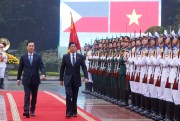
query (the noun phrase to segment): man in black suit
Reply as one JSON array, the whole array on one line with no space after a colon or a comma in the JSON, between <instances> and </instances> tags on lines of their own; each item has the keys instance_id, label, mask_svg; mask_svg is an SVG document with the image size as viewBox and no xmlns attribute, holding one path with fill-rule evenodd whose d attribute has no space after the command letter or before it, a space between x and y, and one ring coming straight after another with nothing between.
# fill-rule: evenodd
<instances>
[{"instance_id":1,"label":"man in black suit","mask_svg":"<svg viewBox=\"0 0 180 121\"><path fill-rule=\"evenodd\" d=\"M76 43L72 42L70 42L69 45L70 53L68 54L63 55L62 64L61 63L60 74L60 85L63 86L63 82L64 82L66 94L66 117L68 118L72 116L75 117L77 117L77 99L79 88L81 85L81 81L80 68L81 66L84 74L84 81L87 82L88 82L88 77L87 68L85 64L84 56L80 54L76 53L77 49L77 47Z\"/></svg>"},{"instance_id":2,"label":"man in black suit","mask_svg":"<svg viewBox=\"0 0 180 121\"><path fill-rule=\"evenodd\" d=\"M21 76L23 71L22 85L23 83L25 95L24 100L24 111L23 116L26 116L28 119L29 117L29 108L30 110L30 114L31 116L35 116L35 112L37 96L38 89L40 82L39 70L40 70L42 74L41 78L44 79L45 79L45 69L42 60L41 56L34 52L35 47L35 43L33 41L29 41L27 44L27 49L28 53L24 54L26 55L21 56L18 70L17 81L17 83L18 87L21 83ZM30 96L32 93L31 106L30 108Z\"/></svg>"}]
</instances>

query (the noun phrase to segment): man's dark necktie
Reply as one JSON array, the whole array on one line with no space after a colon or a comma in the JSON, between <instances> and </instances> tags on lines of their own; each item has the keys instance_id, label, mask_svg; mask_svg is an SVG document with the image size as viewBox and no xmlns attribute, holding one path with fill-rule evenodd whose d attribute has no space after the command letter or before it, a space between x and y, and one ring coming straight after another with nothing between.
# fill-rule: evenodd
<instances>
[{"instance_id":1,"label":"man's dark necktie","mask_svg":"<svg viewBox=\"0 0 180 121\"><path fill-rule=\"evenodd\" d=\"M32 66L32 55L29 55L29 61Z\"/></svg>"},{"instance_id":2,"label":"man's dark necktie","mask_svg":"<svg viewBox=\"0 0 180 121\"><path fill-rule=\"evenodd\" d=\"M72 61L74 67L75 65L75 60L74 53L71 55L73 56Z\"/></svg>"}]
</instances>

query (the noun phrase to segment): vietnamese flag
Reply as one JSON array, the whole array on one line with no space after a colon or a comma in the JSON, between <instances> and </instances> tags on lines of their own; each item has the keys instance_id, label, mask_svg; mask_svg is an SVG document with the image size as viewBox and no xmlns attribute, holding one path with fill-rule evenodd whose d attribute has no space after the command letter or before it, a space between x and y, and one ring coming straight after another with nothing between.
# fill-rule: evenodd
<instances>
[{"instance_id":1,"label":"vietnamese flag","mask_svg":"<svg viewBox=\"0 0 180 121\"><path fill-rule=\"evenodd\" d=\"M158 26L159 24L158 25L159 5L160 3L157 1L137 2L137 1L132 2L128 1L130 2L111 2L110 5L110 32L132 32L142 30L142 32L145 32L149 27L154 26Z\"/></svg>"},{"instance_id":2,"label":"vietnamese flag","mask_svg":"<svg viewBox=\"0 0 180 121\"><path fill-rule=\"evenodd\" d=\"M80 50L81 48L77 34L74 23L73 18L71 13L71 22L70 31L70 35L69 42L75 42L77 45L77 50Z\"/></svg>"}]
</instances>

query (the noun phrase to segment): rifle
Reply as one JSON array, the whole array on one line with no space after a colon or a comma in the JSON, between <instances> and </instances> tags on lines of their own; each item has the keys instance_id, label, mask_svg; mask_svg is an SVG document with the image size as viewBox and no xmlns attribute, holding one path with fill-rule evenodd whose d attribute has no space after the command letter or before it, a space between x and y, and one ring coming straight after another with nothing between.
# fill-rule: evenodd
<instances>
[{"instance_id":1,"label":"rifle","mask_svg":"<svg viewBox=\"0 0 180 121\"><path fill-rule=\"evenodd\" d=\"M146 65L146 73L144 75L143 80L142 84L143 83L147 84L148 78L147 80L148 76L148 65ZM148 45L150 41L149 38L149 31L148 33ZM150 55L150 54L149 53L149 55ZM146 56L146 55L145 54L145 56ZM147 54L147 56L148 56L148 55Z\"/></svg>"},{"instance_id":2,"label":"rifle","mask_svg":"<svg viewBox=\"0 0 180 121\"><path fill-rule=\"evenodd\" d=\"M130 81L130 72L127 72L126 75L126 82ZM130 37L131 47L131 51L130 51L132 55L132 45L131 38L131 34L130 32ZM130 68L130 64L128 62L129 70Z\"/></svg>"},{"instance_id":3,"label":"rifle","mask_svg":"<svg viewBox=\"0 0 180 121\"><path fill-rule=\"evenodd\" d=\"M135 57L135 52L136 52L136 31L134 31L134 42L135 42L135 47L134 48L135 48L134 55L132 54L132 51L131 51L131 57L133 57L134 56ZM132 72L130 79L131 81L134 81L135 78L133 77L136 76L134 75L134 72ZM133 62L133 70L136 70L134 62ZM132 42L131 42L131 46L132 46ZM132 49L131 49L132 50Z\"/></svg>"},{"instance_id":4,"label":"rifle","mask_svg":"<svg viewBox=\"0 0 180 121\"><path fill-rule=\"evenodd\" d=\"M180 76L179 72L180 74L180 67L178 65L177 70L176 77L174 81L172 89L177 90L178 90L178 85ZM178 52L178 59L180 56L180 49ZM179 49L180 47L180 41L179 43ZM178 39L178 41L179 41L179 40Z\"/></svg>"},{"instance_id":5,"label":"rifle","mask_svg":"<svg viewBox=\"0 0 180 121\"><path fill-rule=\"evenodd\" d=\"M169 78L168 76L165 86L165 88L171 88L171 83L169 83ZM171 49L172 49L170 53L170 56L173 60L173 55L172 42L172 38L170 38L171 40ZM170 66L169 69L170 71Z\"/></svg>"},{"instance_id":6,"label":"rifle","mask_svg":"<svg viewBox=\"0 0 180 121\"><path fill-rule=\"evenodd\" d=\"M162 66L160 64L160 71L161 75L158 76L157 79L155 86L160 87L161 85L161 80L162 70ZM164 34L164 30L163 33L163 42L164 42L163 46L162 59L163 57L163 53L165 49L165 43Z\"/></svg>"},{"instance_id":7,"label":"rifle","mask_svg":"<svg viewBox=\"0 0 180 121\"><path fill-rule=\"evenodd\" d=\"M140 82L140 72L137 72L135 80L135 82ZM142 48L142 44L141 33L141 29L140 31L140 35L141 47L139 48ZM141 51L139 49L140 53L140 57L141 55ZM141 68L140 66L140 70L141 72Z\"/></svg>"},{"instance_id":8,"label":"rifle","mask_svg":"<svg viewBox=\"0 0 180 121\"><path fill-rule=\"evenodd\" d=\"M174 81L172 89L177 90L178 90L179 77L179 66L177 67L178 69L176 75L176 77Z\"/></svg>"},{"instance_id":9,"label":"rifle","mask_svg":"<svg viewBox=\"0 0 180 121\"><path fill-rule=\"evenodd\" d=\"M150 79L149 84L154 84L154 74L156 66L155 65L154 70L150 76ZM154 48L152 55L154 55L157 59L157 54ZM156 38L155 40L155 48L156 46Z\"/></svg>"}]
</instances>

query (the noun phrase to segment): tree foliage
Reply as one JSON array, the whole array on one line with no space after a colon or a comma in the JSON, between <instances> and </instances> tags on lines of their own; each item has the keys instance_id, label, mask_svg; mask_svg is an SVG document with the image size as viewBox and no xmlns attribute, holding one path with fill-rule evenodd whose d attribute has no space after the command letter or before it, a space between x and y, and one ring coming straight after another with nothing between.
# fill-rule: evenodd
<instances>
[{"instance_id":1,"label":"tree foliage","mask_svg":"<svg viewBox=\"0 0 180 121\"><path fill-rule=\"evenodd\" d=\"M59 4L60 0L0 0L0 37L4 37L9 39L11 43L11 48L13 49L17 49L15 48L19 47L19 43L21 43L26 40L34 40L36 43L38 51L40 50L53 49L57 48L57 46L59 38Z\"/></svg>"},{"instance_id":2,"label":"tree foliage","mask_svg":"<svg viewBox=\"0 0 180 121\"><path fill-rule=\"evenodd\" d=\"M155 32L159 32L157 33L162 34L166 28L159 26L154 26L149 28L144 32L146 33L151 32L153 35Z\"/></svg>"}]
</instances>

